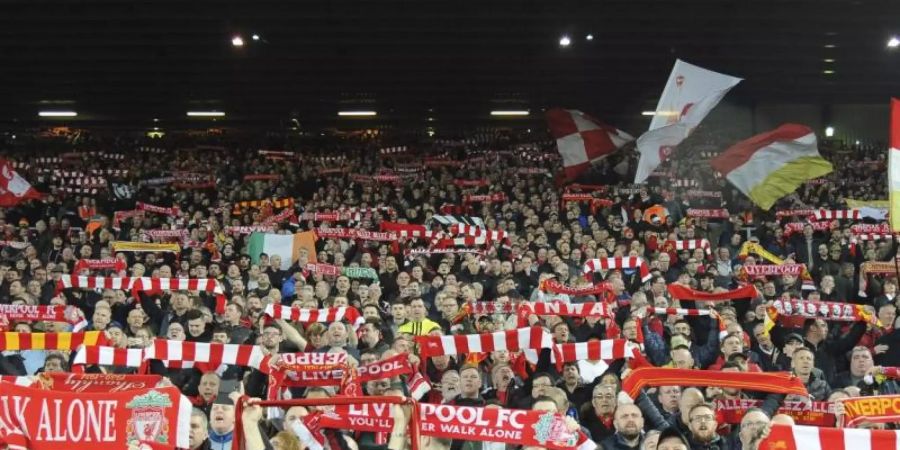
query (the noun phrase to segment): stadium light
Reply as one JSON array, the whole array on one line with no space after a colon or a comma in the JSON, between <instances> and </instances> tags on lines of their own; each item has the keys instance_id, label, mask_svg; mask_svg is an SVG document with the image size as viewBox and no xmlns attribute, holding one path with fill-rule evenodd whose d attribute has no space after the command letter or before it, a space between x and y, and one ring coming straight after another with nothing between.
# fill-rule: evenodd
<instances>
[{"instance_id":1,"label":"stadium light","mask_svg":"<svg viewBox=\"0 0 900 450\"><path fill-rule=\"evenodd\" d=\"M895 48L900 47L900 40L896 36L892 36L888 41L887 43L887 47L890 48Z\"/></svg>"},{"instance_id":2,"label":"stadium light","mask_svg":"<svg viewBox=\"0 0 900 450\"><path fill-rule=\"evenodd\" d=\"M492 116L528 116L530 111L526 110L494 110L490 112Z\"/></svg>"},{"instance_id":3,"label":"stadium light","mask_svg":"<svg viewBox=\"0 0 900 450\"><path fill-rule=\"evenodd\" d=\"M834 129L832 126L828 126L825 130L825 136L828 137L833 137L834 135Z\"/></svg>"},{"instance_id":4,"label":"stadium light","mask_svg":"<svg viewBox=\"0 0 900 450\"><path fill-rule=\"evenodd\" d=\"M587 34L586 39L588 41L592 41L594 37L593 36L592 34Z\"/></svg>"},{"instance_id":5,"label":"stadium light","mask_svg":"<svg viewBox=\"0 0 900 450\"><path fill-rule=\"evenodd\" d=\"M258 41L260 40L260 36L257 34L253 34L251 38L252 38L253 41Z\"/></svg>"},{"instance_id":6,"label":"stadium light","mask_svg":"<svg viewBox=\"0 0 900 450\"><path fill-rule=\"evenodd\" d=\"M226 112L217 111L189 111L185 114L189 117L224 117Z\"/></svg>"},{"instance_id":7,"label":"stadium light","mask_svg":"<svg viewBox=\"0 0 900 450\"><path fill-rule=\"evenodd\" d=\"M231 41L232 45L235 47L241 47L245 44L241 36L234 36Z\"/></svg>"},{"instance_id":8,"label":"stadium light","mask_svg":"<svg viewBox=\"0 0 900 450\"><path fill-rule=\"evenodd\" d=\"M571 43L571 39L566 35L565 35L561 37L559 41L559 45L562 47L568 47Z\"/></svg>"},{"instance_id":9,"label":"stadium light","mask_svg":"<svg viewBox=\"0 0 900 450\"><path fill-rule=\"evenodd\" d=\"M339 111L337 116L345 117L374 116L378 115L376 111Z\"/></svg>"},{"instance_id":10,"label":"stadium light","mask_svg":"<svg viewBox=\"0 0 900 450\"><path fill-rule=\"evenodd\" d=\"M73 111L41 111L37 114L41 117L76 117L78 112Z\"/></svg>"}]
</instances>

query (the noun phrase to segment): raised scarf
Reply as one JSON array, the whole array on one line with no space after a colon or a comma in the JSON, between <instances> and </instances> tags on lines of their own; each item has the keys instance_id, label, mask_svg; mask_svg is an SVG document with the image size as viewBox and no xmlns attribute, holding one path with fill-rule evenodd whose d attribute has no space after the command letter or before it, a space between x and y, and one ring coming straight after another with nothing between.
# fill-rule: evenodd
<instances>
[{"instance_id":1,"label":"raised scarf","mask_svg":"<svg viewBox=\"0 0 900 450\"><path fill-rule=\"evenodd\" d=\"M172 216L174 217L179 215L181 211L178 206L168 207L164 207L145 203L141 202L136 202L136 209L138 210L156 213L158 214Z\"/></svg>"},{"instance_id":2,"label":"raised scarf","mask_svg":"<svg viewBox=\"0 0 900 450\"><path fill-rule=\"evenodd\" d=\"M861 216L860 211L855 209L847 210L827 210L821 209L814 212L813 214L809 216L809 220L814 221L850 220L860 220Z\"/></svg>"},{"instance_id":3,"label":"raised scarf","mask_svg":"<svg viewBox=\"0 0 900 450\"><path fill-rule=\"evenodd\" d=\"M103 259L79 259L73 267L73 273L77 274L83 270L87 269L92 270L113 270L117 272L125 270L127 265L125 260L115 258L107 258Z\"/></svg>"},{"instance_id":4,"label":"raised scarf","mask_svg":"<svg viewBox=\"0 0 900 450\"><path fill-rule=\"evenodd\" d=\"M883 423L892 423L900 421L900 395L882 395L876 396L848 398L840 400L843 404L845 413L841 418L844 427L851 428L862 422Z\"/></svg>"},{"instance_id":5,"label":"raised scarf","mask_svg":"<svg viewBox=\"0 0 900 450\"><path fill-rule=\"evenodd\" d=\"M111 245L113 252L156 252L181 253L181 247L176 243L149 243L125 241L113 241Z\"/></svg>"},{"instance_id":6,"label":"raised scarf","mask_svg":"<svg viewBox=\"0 0 900 450\"><path fill-rule=\"evenodd\" d=\"M6 332L0 333L0 351L37 350L74 350L82 345L91 346L108 344L105 333L100 331L83 332L35 333L28 333Z\"/></svg>"},{"instance_id":7,"label":"raised scarf","mask_svg":"<svg viewBox=\"0 0 900 450\"><path fill-rule=\"evenodd\" d=\"M244 209L260 209L266 207L270 207L275 209L288 208L293 209L294 205L294 199L289 197L274 199L267 199L244 201L234 203L232 214L235 215L242 215Z\"/></svg>"},{"instance_id":8,"label":"raised scarf","mask_svg":"<svg viewBox=\"0 0 900 450\"><path fill-rule=\"evenodd\" d=\"M601 271L608 271L614 269L620 270L631 269L635 269L639 270L642 283L648 281L652 276L646 263L641 257L612 257L608 258L592 259L586 262L583 267L583 272L586 278L590 280L591 274Z\"/></svg>"},{"instance_id":9,"label":"raised scarf","mask_svg":"<svg viewBox=\"0 0 900 450\"><path fill-rule=\"evenodd\" d=\"M667 289L669 293L674 299L683 300L724 301L742 299L751 299L756 298L759 294L755 286L751 284L747 284L736 289L718 293L712 293L696 290L686 286L675 283L668 284Z\"/></svg>"},{"instance_id":10,"label":"raised scarf","mask_svg":"<svg viewBox=\"0 0 900 450\"><path fill-rule=\"evenodd\" d=\"M633 370L622 382L622 391L632 398L637 398L642 388L647 387L674 385L681 386L706 386L726 387L763 392L799 395L805 397L809 395L801 379L791 374L784 372L770 372L766 373L748 372L727 372L706 370L644 367L640 367Z\"/></svg>"},{"instance_id":11,"label":"raised scarf","mask_svg":"<svg viewBox=\"0 0 900 450\"><path fill-rule=\"evenodd\" d=\"M809 403L797 401L790 401L782 403L777 413L790 415L797 424L830 427L835 425L836 418L834 412L834 405L830 402L824 402L816 401ZM763 400L745 399L722 399L713 401L714 410L717 411L717 417L723 423L738 425L749 408L759 408L762 404Z\"/></svg>"},{"instance_id":12,"label":"raised scarf","mask_svg":"<svg viewBox=\"0 0 900 450\"><path fill-rule=\"evenodd\" d=\"M337 307L321 309L304 309L282 305L270 304L266 306L265 315L274 319L283 319L301 323L329 323L346 320L356 329L364 323L364 319L355 307Z\"/></svg>"},{"instance_id":13,"label":"raised scarf","mask_svg":"<svg viewBox=\"0 0 900 450\"><path fill-rule=\"evenodd\" d=\"M828 450L869 449L873 450L896 449L900 440L900 431L894 430L875 430L848 428L831 428L827 427L772 425L766 438L761 441L758 449L775 450Z\"/></svg>"},{"instance_id":14,"label":"raised scarf","mask_svg":"<svg viewBox=\"0 0 900 450\"><path fill-rule=\"evenodd\" d=\"M730 217L728 210L723 208L715 209L707 209L691 208L687 210L687 216L694 218L726 219Z\"/></svg>"},{"instance_id":15,"label":"raised scarf","mask_svg":"<svg viewBox=\"0 0 900 450\"><path fill-rule=\"evenodd\" d=\"M415 340L419 347L419 353L422 358L444 355L456 355L466 353L479 352L486 353L498 350L518 351L524 349L532 349L549 348L552 343L552 335L541 327L526 327L516 329L496 332L467 335L439 336L416 336Z\"/></svg>"},{"instance_id":16,"label":"raised scarf","mask_svg":"<svg viewBox=\"0 0 900 450\"><path fill-rule=\"evenodd\" d=\"M690 240L667 240L664 244L664 248L671 248L677 251L703 249L707 256L711 254L711 250L709 241L705 239L692 239Z\"/></svg>"},{"instance_id":17,"label":"raised scarf","mask_svg":"<svg viewBox=\"0 0 900 450\"><path fill-rule=\"evenodd\" d=\"M363 230L352 228L320 228L313 229L318 239L325 239L329 238L342 239L356 239L372 241L387 242L395 242L398 240L397 235L393 233Z\"/></svg>"},{"instance_id":18,"label":"raised scarf","mask_svg":"<svg viewBox=\"0 0 900 450\"><path fill-rule=\"evenodd\" d=\"M147 277L135 278L126 277L76 276L69 274L62 274L57 283L56 291L57 295L64 289L100 289L131 290L134 297L140 301L139 292L186 290L206 292L214 294L216 299L216 314L224 314L226 300L224 290L219 282L215 279L151 278Z\"/></svg>"},{"instance_id":19,"label":"raised scarf","mask_svg":"<svg viewBox=\"0 0 900 450\"><path fill-rule=\"evenodd\" d=\"M577 287L564 285L554 278L548 278L540 283L538 289L545 292L556 294L564 294L572 296L578 296L599 295L612 292L611 284L608 282L601 282L596 284Z\"/></svg>"},{"instance_id":20,"label":"raised scarf","mask_svg":"<svg viewBox=\"0 0 900 450\"><path fill-rule=\"evenodd\" d=\"M813 318L820 318L827 321L860 322L870 323L879 327L883 326L876 316L865 309L865 305L833 302L818 302L799 299L793 299L786 301L780 299L774 301L773 305L767 308L767 313L764 319L764 329L767 333L774 326L778 316Z\"/></svg>"},{"instance_id":21,"label":"raised scarf","mask_svg":"<svg viewBox=\"0 0 900 450\"><path fill-rule=\"evenodd\" d=\"M786 217L796 216L803 217L807 217L814 214L819 210L811 209L792 209L788 210L781 210L776 212L776 218L780 219Z\"/></svg>"}]
</instances>

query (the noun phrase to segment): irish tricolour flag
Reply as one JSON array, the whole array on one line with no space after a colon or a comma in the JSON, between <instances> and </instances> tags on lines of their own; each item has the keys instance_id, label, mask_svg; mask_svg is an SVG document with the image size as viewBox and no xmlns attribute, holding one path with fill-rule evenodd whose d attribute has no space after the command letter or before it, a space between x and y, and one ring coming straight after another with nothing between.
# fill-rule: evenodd
<instances>
[{"instance_id":1,"label":"irish tricolour flag","mask_svg":"<svg viewBox=\"0 0 900 450\"><path fill-rule=\"evenodd\" d=\"M794 191L807 180L818 178L831 173L833 166L818 153L817 140L813 131L806 126L794 124L785 124L772 131L755 136L736 144L711 161L712 167L724 175L731 183L763 209L769 210L777 200Z\"/></svg>"},{"instance_id":2,"label":"irish tricolour flag","mask_svg":"<svg viewBox=\"0 0 900 450\"><path fill-rule=\"evenodd\" d=\"M309 262L315 262L315 252L314 248L315 236L310 232L290 234L281 234L255 232L251 234L249 241L249 254L253 263L257 264L262 253L267 254L270 258L274 255L279 255L281 258L281 270L287 270L298 260L300 251L303 248L312 249L309 253Z\"/></svg>"}]
</instances>

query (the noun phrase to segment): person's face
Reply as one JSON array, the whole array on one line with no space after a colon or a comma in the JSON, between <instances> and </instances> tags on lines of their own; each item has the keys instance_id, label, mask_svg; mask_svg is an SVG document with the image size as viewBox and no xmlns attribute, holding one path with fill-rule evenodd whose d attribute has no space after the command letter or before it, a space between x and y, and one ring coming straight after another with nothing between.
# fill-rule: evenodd
<instances>
[{"instance_id":1,"label":"person's face","mask_svg":"<svg viewBox=\"0 0 900 450\"><path fill-rule=\"evenodd\" d=\"M410 318L415 321L419 321L425 318L426 313L426 309L423 300L416 300L410 303Z\"/></svg>"},{"instance_id":2,"label":"person's face","mask_svg":"<svg viewBox=\"0 0 900 450\"><path fill-rule=\"evenodd\" d=\"M135 329L140 327L144 324L145 318L143 311L138 309L133 309L128 313L127 320L128 325Z\"/></svg>"},{"instance_id":3,"label":"person's face","mask_svg":"<svg viewBox=\"0 0 900 450\"><path fill-rule=\"evenodd\" d=\"M460 385L461 381L460 376L455 372L449 371L444 373L441 379L441 391L443 399L451 399L460 394Z\"/></svg>"},{"instance_id":4,"label":"person's face","mask_svg":"<svg viewBox=\"0 0 900 450\"><path fill-rule=\"evenodd\" d=\"M691 329L689 324L684 322L679 322L681 323L676 323L674 326L674 331L685 336L690 336L691 334Z\"/></svg>"},{"instance_id":5,"label":"person's face","mask_svg":"<svg viewBox=\"0 0 900 450\"><path fill-rule=\"evenodd\" d=\"M627 322L623 325L623 330L622 328L623 335L626 339L633 340L637 339L637 327L636 322L632 320Z\"/></svg>"},{"instance_id":6,"label":"person's face","mask_svg":"<svg viewBox=\"0 0 900 450\"><path fill-rule=\"evenodd\" d=\"M234 428L234 406L232 405L213 404L210 413L210 428L218 433L223 434L232 431Z\"/></svg>"},{"instance_id":7,"label":"person's face","mask_svg":"<svg viewBox=\"0 0 900 450\"><path fill-rule=\"evenodd\" d=\"M867 350L863 350L861 351L853 351L851 358L851 371L853 376L860 377L866 374L866 372L874 366L873 358Z\"/></svg>"},{"instance_id":8,"label":"person's face","mask_svg":"<svg viewBox=\"0 0 900 450\"><path fill-rule=\"evenodd\" d=\"M191 449L198 448L208 437L208 430L206 426L204 426L205 421L200 416L191 415L189 437L190 438L189 445Z\"/></svg>"},{"instance_id":9,"label":"person's face","mask_svg":"<svg viewBox=\"0 0 900 450\"><path fill-rule=\"evenodd\" d=\"M681 390L679 386L664 386L660 388L659 395L659 400L663 407L672 412L678 408L678 403L680 398Z\"/></svg>"},{"instance_id":10,"label":"person's face","mask_svg":"<svg viewBox=\"0 0 900 450\"><path fill-rule=\"evenodd\" d=\"M186 337L183 327L177 323L171 323L167 331L167 338L171 340L184 341Z\"/></svg>"},{"instance_id":11,"label":"person's face","mask_svg":"<svg viewBox=\"0 0 900 450\"><path fill-rule=\"evenodd\" d=\"M262 337L262 342L263 346L270 350L277 349L280 344L282 340L282 334L281 330L275 327L268 327L263 330Z\"/></svg>"},{"instance_id":12,"label":"person's face","mask_svg":"<svg viewBox=\"0 0 900 450\"><path fill-rule=\"evenodd\" d=\"M200 395L205 401L210 402L214 399L218 392L220 387L220 380L218 376L214 374L205 374L201 379L198 387L198 391Z\"/></svg>"},{"instance_id":13,"label":"person's face","mask_svg":"<svg viewBox=\"0 0 900 450\"><path fill-rule=\"evenodd\" d=\"M332 345L345 345L348 336L347 332L346 327L342 322L334 322L329 325L328 331L329 339Z\"/></svg>"},{"instance_id":14,"label":"person's face","mask_svg":"<svg viewBox=\"0 0 900 450\"><path fill-rule=\"evenodd\" d=\"M690 450L684 443L683 441L676 437L671 436L657 443L656 450Z\"/></svg>"},{"instance_id":15,"label":"person's face","mask_svg":"<svg viewBox=\"0 0 900 450\"><path fill-rule=\"evenodd\" d=\"M111 318L111 313L109 309L103 308L95 309L92 319L93 319L93 324L95 329L101 330L105 329L110 322Z\"/></svg>"},{"instance_id":16,"label":"person's face","mask_svg":"<svg viewBox=\"0 0 900 450\"><path fill-rule=\"evenodd\" d=\"M193 319L188 321L188 331L192 337L197 337L203 334L205 330L205 320L201 317L197 317L199 318Z\"/></svg>"},{"instance_id":17,"label":"person's face","mask_svg":"<svg viewBox=\"0 0 900 450\"><path fill-rule=\"evenodd\" d=\"M739 338L735 337L730 337L722 343L722 353L727 357L733 354L742 352L743 343Z\"/></svg>"},{"instance_id":18,"label":"person's face","mask_svg":"<svg viewBox=\"0 0 900 450\"><path fill-rule=\"evenodd\" d=\"M691 353L688 350L680 349L672 352L672 359L674 364L676 368L683 369L690 369L694 367L694 361Z\"/></svg>"},{"instance_id":19,"label":"person's face","mask_svg":"<svg viewBox=\"0 0 900 450\"><path fill-rule=\"evenodd\" d=\"M362 333L361 340L366 343L372 346L376 345L380 339L380 333L376 328L374 324L365 324L362 328Z\"/></svg>"},{"instance_id":20,"label":"person's face","mask_svg":"<svg viewBox=\"0 0 900 450\"><path fill-rule=\"evenodd\" d=\"M237 323L240 321L241 315L240 311L238 310L237 306L233 305L227 305L225 313L225 319L230 323Z\"/></svg>"},{"instance_id":21,"label":"person's face","mask_svg":"<svg viewBox=\"0 0 900 450\"><path fill-rule=\"evenodd\" d=\"M460 376L460 391L462 395L469 396L476 396L482 385L480 373L475 369L469 369L464 371Z\"/></svg>"},{"instance_id":22,"label":"person's face","mask_svg":"<svg viewBox=\"0 0 900 450\"><path fill-rule=\"evenodd\" d=\"M759 430L769 424L769 418L764 413L757 411L751 411L743 416L740 426L739 436L744 446L748 446L752 436L758 433Z\"/></svg>"},{"instance_id":23,"label":"person's face","mask_svg":"<svg viewBox=\"0 0 900 450\"><path fill-rule=\"evenodd\" d=\"M569 329L564 323L555 327L553 335L556 342L559 343L563 343L568 342L569 336Z\"/></svg>"},{"instance_id":24,"label":"person's face","mask_svg":"<svg viewBox=\"0 0 900 450\"><path fill-rule=\"evenodd\" d=\"M694 437L699 442L704 443L712 441L715 437L717 425L714 411L707 407L697 407L690 412L689 419L689 429Z\"/></svg>"},{"instance_id":25,"label":"person's face","mask_svg":"<svg viewBox=\"0 0 900 450\"><path fill-rule=\"evenodd\" d=\"M759 346L764 349L769 350L773 348L773 343L769 334L765 332L764 327L755 327L754 330L754 336Z\"/></svg>"},{"instance_id":26,"label":"person's face","mask_svg":"<svg viewBox=\"0 0 900 450\"><path fill-rule=\"evenodd\" d=\"M889 327L895 322L896 316L896 307L890 305L882 306L878 311L878 319L884 326Z\"/></svg>"},{"instance_id":27,"label":"person's face","mask_svg":"<svg viewBox=\"0 0 900 450\"><path fill-rule=\"evenodd\" d=\"M638 437L643 429L644 423L643 417L639 408L634 405L621 405L616 410L614 416L614 424L616 431L624 437L630 440Z\"/></svg>"},{"instance_id":28,"label":"person's face","mask_svg":"<svg viewBox=\"0 0 900 450\"><path fill-rule=\"evenodd\" d=\"M814 365L814 358L811 352L807 351L795 351L792 360L792 368L798 375L807 375L811 373Z\"/></svg>"},{"instance_id":29,"label":"person's face","mask_svg":"<svg viewBox=\"0 0 900 450\"><path fill-rule=\"evenodd\" d=\"M568 383L575 383L579 380L580 376L578 369L576 365L568 365L564 367L563 378Z\"/></svg>"},{"instance_id":30,"label":"person's face","mask_svg":"<svg viewBox=\"0 0 900 450\"><path fill-rule=\"evenodd\" d=\"M47 372L62 372L63 370L62 364L58 358L53 358L45 360L44 371Z\"/></svg>"},{"instance_id":31,"label":"person's face","mask_svg":"<svg viewBox=\"0 0 900 450\"><path fill-rule=\"evenodd\" d=\"M541 377L533 380L532 389L532 393L531 391L532 398L536 398L545 394L546 390L551 387L554 387L550 379L546 377Z\"/></svg>"}]
</instances>

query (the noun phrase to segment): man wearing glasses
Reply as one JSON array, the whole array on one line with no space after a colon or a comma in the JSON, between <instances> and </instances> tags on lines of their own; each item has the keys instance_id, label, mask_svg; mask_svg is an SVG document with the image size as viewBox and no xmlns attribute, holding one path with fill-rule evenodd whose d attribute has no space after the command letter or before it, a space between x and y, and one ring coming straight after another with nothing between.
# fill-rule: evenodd
<instances>
[{"instance_id":1,"label":"man wearing glasses","mask_svg":"<svg viewBox=\"0 0 900 450\"><path fill-rule=\"evenodd\" d=\"M613 434L615 430L613 425L614 419L613 415L616 408L616 389L615 385L599 384L593 388L591 403L592 407L592 413L586 413L582 418L582 424L590 431L592 439L596 442L602 441Z\"/></svg>"},{"instance_id":2,"label":"man wearing glasses","mask_svg":"<svg viewBox=\"0 0 900 450\"><path fill-rule=\"evenodd\" d=\"M689 416L689 422L688 427L690 432L689 441L693 450L729 450L727 442L723 441L716 431L718 426L714 409L709 404L701 403L690 409Z\"/></svg>"}]
</instances>

